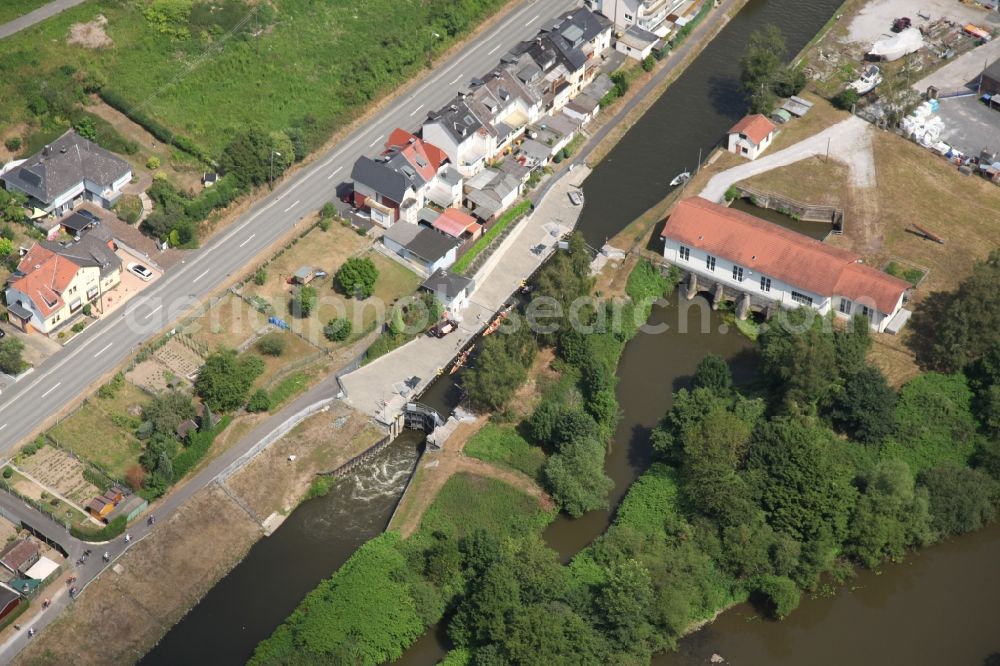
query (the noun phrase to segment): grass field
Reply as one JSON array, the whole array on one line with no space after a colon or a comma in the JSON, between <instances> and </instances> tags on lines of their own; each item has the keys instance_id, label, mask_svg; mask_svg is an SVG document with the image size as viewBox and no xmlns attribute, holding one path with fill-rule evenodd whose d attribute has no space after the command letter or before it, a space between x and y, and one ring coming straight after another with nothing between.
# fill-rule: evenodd
<instances>
[{"instance_id":1,"label":"grass field","mask_svg":"<svg viewBox=\"0 0 1000 666\"><path fill-rule=\"evenodd\" d=\"M827 161L822 157L814 156L788 166L774 169L741 182L743 184L768 192L781 194L801 202L819 205L846 207L849 203L849 193L848 189L849 175L847 166L835 161Z\"/></svg>"},{"instance_id":2,"label":"grass field","mask_svg":"<svg viewBox=\"0 0 1000 666\"><path fill-rule=\"evenodd\" d=\"M402 2L395 0L305 2L298 0L274 0L265 4L243 0L190 0L178 2L87 2L0 42L0 61L5 63L5 75L0 83L0 116L13 123L29 119L28 104L50 72L60 67L73 68L79 77L103 83L155 119L217 155L236 129L256 122L269 131L298 127L318 146L340 124L355 117L371 101L392 90L425 67L434 55L442 52L480 20L503 5L503 0L474 0L461 3ZM66 43L72 24L92 22L100 13L108 20L102 29L108 41L97 40L86 46ZM176 14L158 10L169 6L179 8Z\"/></svg>"},{"instance_id":3,"label":"grass field","mask_svg":"<svg viewBox=\"0 0 1000 666\"><path fill-rule=\"evenodd\" d=\"M142 451L142 445L132 432L115 424L107 412L92 405L100 399L95 399L80 408L50 431L49 435L60 444L78 456L94 463L116 478L123 478L128 467L136 463Z\"/></svg>"},{"instance_id":4,"label":"grass field","mask_svg":"<svg viewBox=\"0 0 1000 666\"><path fill-rule=\"evenodd\" d=\"M494 534L520 534L538 531L551 520L550 514L542 511L536 500L503 482L465 473L459 473L448 480L424 515L420 527L421 531L429 534L440 531L453 537L463 536L471 525Z\"/></svg>"},{"instance_id":5,"label":"grass field","mask_svg":"<svg viewBox=\"0 0 1000 666\"><path fill-rule=\"evenodd\" d=\"M51 0L2 0L0 3L0 24L11 21L32 11L48 3Z\"/></svg>"},{"instance_id":6,"label":"grass field","mask_svg":"<svg viewBox=\"0 0 1000 666\"><path fill-rule=\"evenodd\" d=\"M192 336L196 341L206 345L209 351L222 347L229 348L238 348L259 329L267 324L267 315L258 312L237 295L227 294L202 315L184 327L183 332Z\"/></svg>"},{"instance_id":7,"label":"grass field","mask_svg":"<svg viewBox=\"0 0 1000 666\"><path fill-rule=\"evenodd\" d=\"M545 454L539 447L531 445L511 426L500 426L488 423L468 441L464 450L467 455L522 472L533 479L538 480L545 461Z\"/></svg>"}]
</instances>

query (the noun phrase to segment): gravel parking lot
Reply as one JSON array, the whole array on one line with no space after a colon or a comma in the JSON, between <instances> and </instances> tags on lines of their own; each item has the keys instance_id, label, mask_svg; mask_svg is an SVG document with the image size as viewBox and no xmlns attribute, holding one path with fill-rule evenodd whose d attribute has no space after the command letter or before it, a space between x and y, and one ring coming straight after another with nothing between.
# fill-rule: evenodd
<instances>
[{"instance_id":1,"label":"gravel parking lot","mask_svg":"<svg viewBox=\"0 0 1000 666\"><path fill-rule=\"evenodd\" d=\"M897 17L910 17L914 27L919 27L943 17L959 23L976 23L984 27L1000 25L1000 15L987 12L980 8L962 4L956 0L922 0L918 3L908 0L872 0L850 22L846 41L853 42L872 43L884 37L892 35L891 28L893 22ZM918 12L931 18L927 21L919 16Z\"/></svg>"},{"instance_id":2,"label":"gravel parking lot","mask_svg":"<svg viewBox=\"0 0 1000 666\"><path fill-rule=\"evenodd\" d=\"M969 97L941 99L938 114L946 124L941 136L941 140L958 149L968 156L978 156L982 149L988 148L992 151L1000 151L1000 111L991 109L974 96Z\"/></svg>"}]
</instances>

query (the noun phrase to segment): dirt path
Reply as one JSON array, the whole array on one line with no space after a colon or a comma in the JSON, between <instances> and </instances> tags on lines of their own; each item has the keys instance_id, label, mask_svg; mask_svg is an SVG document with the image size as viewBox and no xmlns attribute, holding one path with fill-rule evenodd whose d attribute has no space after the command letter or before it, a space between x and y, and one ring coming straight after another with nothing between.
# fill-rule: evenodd
<instances>
[{"instance_id":1,"label":"dirt path","mask_svg":"<svg viewBox=\"0 0 1000 666\"><path fill-rule=\"evenodd\" d=\"M404 538L411 536L419 527L424 514L448 479L458 472L466 472L499 480L509 484L538 500L544 509L549 510L554 506L552 500L532 479L516 471L504 469L478 459L468 457L463 452L465 444L487 421L487 417L481 416L474 421L461 423L446 443L446 448L442 451L425 453L387 529L399 531Z\"/></svg>"}]
</instances>

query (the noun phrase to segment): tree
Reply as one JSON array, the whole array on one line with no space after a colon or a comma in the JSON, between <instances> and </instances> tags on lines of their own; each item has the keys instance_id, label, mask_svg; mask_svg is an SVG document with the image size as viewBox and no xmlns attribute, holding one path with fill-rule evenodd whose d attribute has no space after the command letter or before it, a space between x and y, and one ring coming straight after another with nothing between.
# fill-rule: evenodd
<instances>
[{"instance_id":1,"label":"tree","mask_svg":"<svg viewBox=\"0 0 1000 666\"><path fill-rule=\"evenodd\" d=\"M761 576L757 583L752 596L767 614L773 618L780 620L796 609L800 601L800 592L795 582L783 576L769 576Z\"/></svg>"},{"instance_id":2,"label":"tree","mask_svg":"<svg viewBox=\"0 0 1000 666\"><path fill-rule=\"evenodd\" d=\"M738 476L737 469L742 468L754 423L748 422L719 404L696 424L687 428L681 434L681 444L683 452L681 492L694 510L721 521L725 524L738 524L746 522L751 510L749 491L742 477Z\"/></svg>"},{"instance_id":3,"label":"tree","mask_svg":"<svg viewBox=\"0 0 1000 666\"><path fill-rule=\"evenodd\" d=\"M852 88L846 88L833 97L832 101L835 106L840 109L850 111L860 99L860 94Z\"/></svg>"},{"instance_id":4,"label":"tree","mask_svg":"<svg viewBox=\"0 0 1000 666\"><path fill-rule=\"evenodd\" d=\"M533 337L526 327L522 327L517 332L506 334L496 334L486 339L481 352L474 365L465 369L462 374L462 384L472 404L479 409L499 410L512 398L516 390L527 378L527 370L536 354L536 346Z\"/></svg>"},{"instance_id":5,"label":"tree","mask_svg":"<svg viewBox=\"0 0 1000 666\"><path fill-rule=\"evenodd\" d=\"M253 278L253 282L258 286L262 286L266 283L268 275L266 269L262 267L258 267L254 273Z\"/></svg>"},{"instance_id":6,"label":"tree","mask_svg":"<svg viewBox=\"0 0 1000 666\"><path fill-rule=\"evenodd\" d=\"M176 428L183 421L194 418L196 412L191 396L185 392L174 389L156 394L143 408L143 418L147 426L142 430L148 438L159 434L176 439Z\"/></svg>"},{"instance_id":7,"label":"tree","mask_svg":"<svg viewBox=\"0 0 1000 666\"><path fill-rule=\"evenodd\" d=\"M253 382L264 371L263 361L257 356L238 357L235 350L223 349L210 355L203 365L195 382L195 390L198 396L215 411L232 411L240 408L246 403L248 394Z\"/></svg>"},{"instance_id":8,"label":"tree","mask_svg":"<svg viewBox=\"0 0 1000 666\"><path fill-rule=\"evenodd\" d=\"M720 356L716 354L708 354L699 363L696 369L692 384L692 389L705 388L720 394L726 394L731 391L733 382L731 372L727 362Z\"/></svg>"},{"instance_id":9,"label":"tree","mask_svg":"<svg viewBox=\"0 0 1000 666\"><path fill-rule=\"evenodd\" d=\"M256 345L258 350L263 354L274 357L279 357L285 352L286 344L284 337L278 333L271 333L264 336L258 340Z\"/></svg>"},{"instance_id":10,"label":"tree","mask_svg":"<svg viewBox=\"0 0 1000 666\"><path fill-rule=\"evenodd\" d=\"M317 291L314 286L304 285L293 295L289 305L290 312L295 316L301 318L308 318L315 307L318 297Z\"/></svg>"},{"instance_id":11,"label":"tree","mask_svg":"<svg viewBox=\"0 0 1000 666\"><path fill-rule=\"evenodd\" d=\"M873 366L864 366L862 369L848 376L845 381L843 392L835 398L831 413L834 425L842 432L859 441L867 443L880 442L895 430L895 409L898 396L889 385L881 371Z\"/></svg>"},{"instance_id":12,"label":"tree","mask_svg":"<svg viewBox=\"0 0 1000 666\"><path fill-rule=\"evenodd\" d=\"M339 317L330 320L324 327L323 332L325 337L332 342L342 342L348 339L352 332L353 326L350 319L343 317Z\"/></svg>"},{"instance_id":13,"label":"tree","mask_svg":"<svg viewBox=\"0 0 1000 666\"><path fill-rule=\"evenodd\" d=\"M14 337L8 336L0 340L0 371L10 375L16 375L24 371L27 365L22 356L24 347L23 343Z\"/></svg>"},{"instance_id":14,"label":"tree","mask_svg":"<svg viewBox=\"0 0 1000 666\"><path fill-rule=\"evenodd\" d=\"M95 124L93 118L89 116L83 116L74 124L74 128L79 135L83 138L92 141L97 141L97 133Z\"/></svg>"},{"instance_id":15,"label":"tree","mask_svg":"<svg viewBox=\"0 0 1000 666\"><path fill-rule=\"evenodd\" d=\"M995 288L1000 282L1000 250L993 250L986 260L977 262L972 266L971 275L960 283L954 292L947 294L933 294L929 296L930 306L924 302L913 314L918 357L925 366L941 370L956 371L981 358L996 343L996 331L1000 329L1000 291Z\"/></svg>"},{"instance_id":16,"label":"tree","mask_svg":"<svg viewBox=\"0 0 1000 666\"><path fill-rule=\"evenodd\" d=\"M14 252L14 244L12 240L5 238L0 238L0 258L6 257L10 255Z\"/></svg>"},{"instance_id":17,"label":"tree","mask_svg":"<svg viewBox=\"0 0 1000 666\"><path fill-rule=\"evenodd\" d=\"M761 113L769 116L773 110L775 100L773 87L784 73L784 60L787 50L784 38L779 28L774 25L769 25L751 34L747 47L740 61L741 71L741 81L752 113Z\"/></svg>"},{"instance_id":18,"label":"tree","mask_svg":"<svg viewBox=\"0 0 1000 666\"><path fill-rule=\"evenodd\" d=\"M335 275L335 280L345 295L361 299L368 299L374 292L374 288L379 275L378 271L373 261L366 257L351 257L345 261Z\"/></svg>"},{"instance_id":19,"label":"tree","mask_svg":"<svg viewBox=\"0 0 1000 666\"><path fill-rule=\"evenodd\" d=\"M864 488L852 517L848 541L848 551L860 560L866 567L873 568L886 558L896 559L902 556L908 547L924 545L932 541L931 520L927 490L915 488L913 475L906 463L898 460L886 460L881 462L864 481Z\"/></svg>"},{"instance_id":20,"label":"tree","mask_svg":"<svg viewBox=\"0 0 1000 666\"><path fill-rule=\"evenodd\" d=\"M933 528L940 538L976 530L992 520L996 512L996 502L998 498L998 485L994 480L979 470L962 467L952 463L946 463L925 471L920 478L920 484L930 493L930 506Z\"/></svg>"},{"instance_id":21,"label":"tree","mask_svg":"<svg viewBox=\"0 0 1000 666\"><path fill-rule=\"evenodd\" d=\"M0 187L0 221L23 223L27 218L27 212L25 207L27 204L27 200L25 196L18 192L10 192Z\"/></svg>"},{"instance_id":22,"label":"tree","mask_svg":"<svg viewBox=\"0 0 1000 666\"><path fill-rule=\"evenodd\" d=\"M829 319L822 317L806 306L780 313L776 320L760 337L759 344L763 372L770 381L776 395L782 398L787 406L810 410L818 404L827 400L837 391L840 383L834 338Z\"/></svg>"},{"instance_id":23,"label":"tree","mask_svg":"<svg viewBox=\"0 0 1000 666\"><path fill-rule=\"evenodd\" d=\"M634 558L611 564L606 580L595 597L595 604L605 632L620 651L625 652L651 654L655 633L651 620L654 595L649 571Z\"/></svg>"},{"instance_id":24,"label":"tree","mask_svg":"<svg viewBox=\"0 0 1000 666\"><path fill-rule=\"evenodd\" d=\"M238 133L224 149L220 161L221 167L226 174L231 174L241 189L262 185L281 175L293 162L295 157L293 145L287 135L281 132L268 133L258 125L251 125Z\"/></svg>"},{"instance_id":25,"label":"tree","mask_svg":"<svg viewBox=\"0 0 1000 666\"><path fill-rule=\"evenodd\" d=\"M613 486L613 481L604 473L604 462L605 448L600 441L590 437L566 442L559 451L549 457L543 469L546 486L555 501L566 513L575 518L589 511L606 507L608 502L608 493Z\"/></svg>"}]
</instances>

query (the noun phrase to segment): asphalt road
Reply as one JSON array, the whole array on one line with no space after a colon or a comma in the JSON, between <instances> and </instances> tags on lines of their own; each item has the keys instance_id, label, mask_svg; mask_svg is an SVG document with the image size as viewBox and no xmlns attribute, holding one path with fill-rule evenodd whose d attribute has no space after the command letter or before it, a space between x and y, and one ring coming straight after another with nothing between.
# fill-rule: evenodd
<instances>
[{"instance_id":1,"label":"asphalt road","mask_svg":"<svg viewBox=\"0 0 1000 666\"><path fill-rule=\"evenodd\" d=\"M85 0L55 0L0 26L0 40L44 20L74 6L81 4Z\"/></svg>"},{"instance_id":2,"label":"asphalt road","mask_svg":"<svg viewBox=\"0 0 1000 666\"><path fill-rule=\"evenodd\" d=\"M531 37L545 21L579 4L576 0L528 0L521 3L484 35L423 76L424 80L412 91L348 136L344 141L284 182L229 227L128 303L123 312L95 323L73 338L62 350L5 391L0 402L0 454L35 432L47 417L78 398L102 375L120 364L136 347L190 311L232 274L244 271L301 219L335 197L335 186L348 177L354 161L362 154L375 154L394 127L416 129L429 111L442 106L473 77L482 75L495 66L501 55L518 41Z\"/></svg>"}]
</instances>

